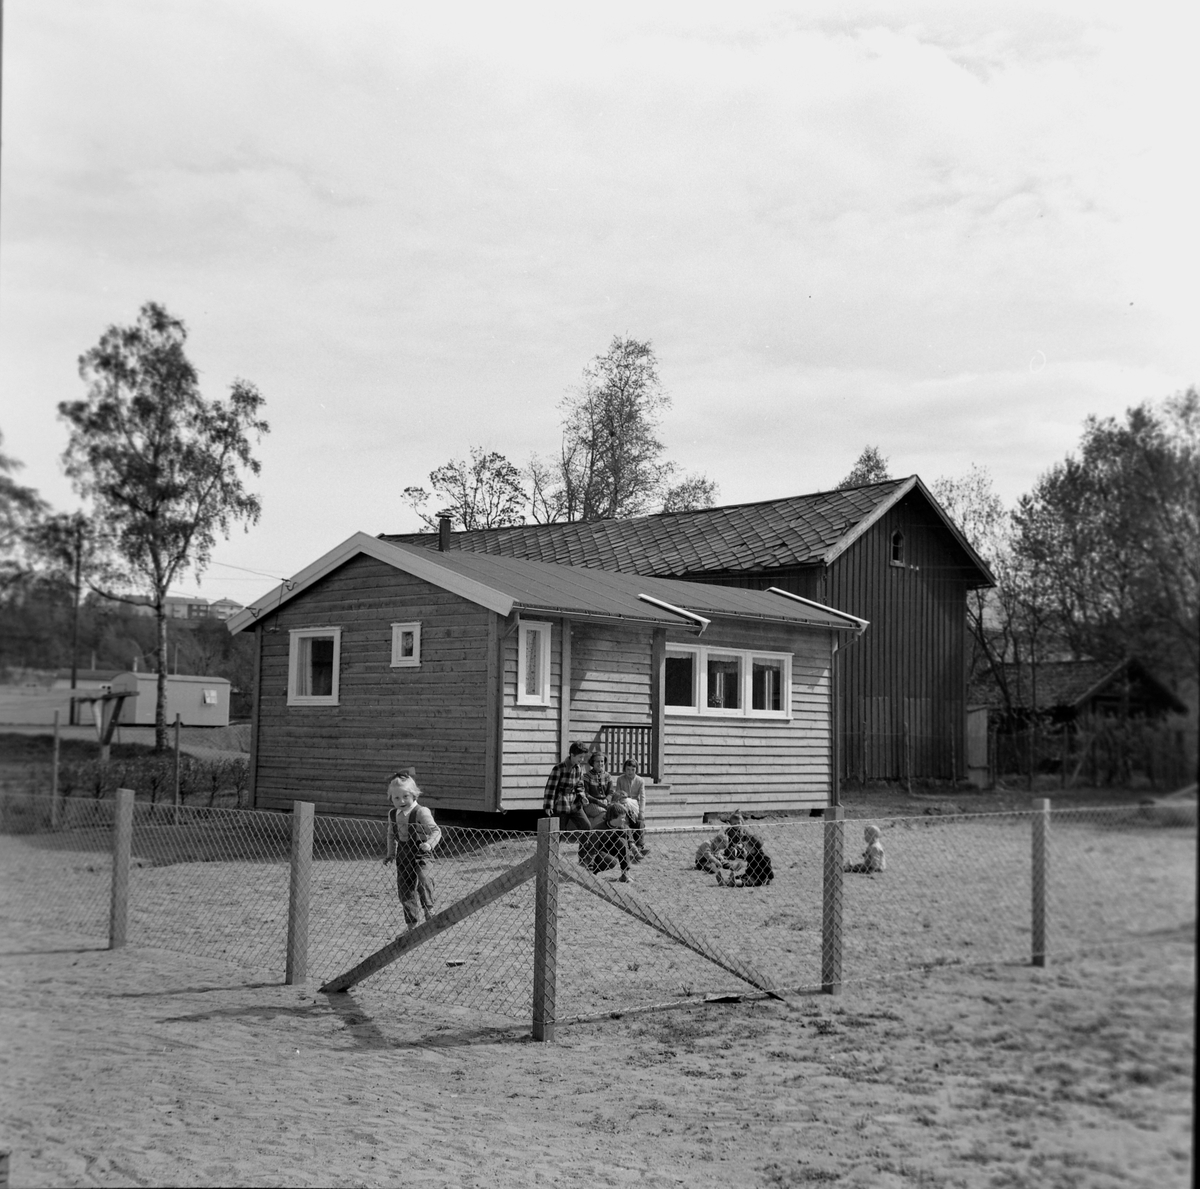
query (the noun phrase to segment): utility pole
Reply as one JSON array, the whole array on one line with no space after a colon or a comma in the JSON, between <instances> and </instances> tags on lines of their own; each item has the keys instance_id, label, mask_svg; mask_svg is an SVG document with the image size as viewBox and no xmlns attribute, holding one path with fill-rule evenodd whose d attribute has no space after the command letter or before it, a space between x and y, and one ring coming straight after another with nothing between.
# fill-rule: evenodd
<instances>
[{"instance_id":1,"label":"utility pole","mask_svg":"<svg viewBox=\"0 0 1200 1189\"><path fill-rule=\"evenodd\" d=\"M71 658L71 697L69 719L71 726L77 723L77 704L74 699L77 685L78 661L78 645L81 591L81 560L83 527L82 516L77 514L75 522L73 624Z\"/></svg>"}]
</instances>

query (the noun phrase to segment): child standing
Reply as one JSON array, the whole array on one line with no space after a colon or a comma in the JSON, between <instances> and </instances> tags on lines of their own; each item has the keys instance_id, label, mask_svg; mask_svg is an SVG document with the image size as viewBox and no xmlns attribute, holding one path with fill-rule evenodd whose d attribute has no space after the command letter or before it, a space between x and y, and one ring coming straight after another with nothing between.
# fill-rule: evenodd
<instances>
[{"instance_id":1,"label":"child standing","mask_svg":"<svg viewBox=\"0 0 1200 1189\"><path fill-rule=\"evenodd\" d=\"M877 873L885 871L886 865L883 848L880 840L881 830L877 825L867 825L864 830L864 839L866 843L862 861L858 863L847 863L844 868L845 872L864 873Z\"/></svg>"},{"instance_id":2,"label":"child standing","mask_svg":"<svg viewBox=\"0 0 1200 1189\"><path fill-rule=\"evenodd\" d=\"M419 804L420 791L410 769L396 772L388 787L387 795L392 807L388 812L387 850L383 863L396 862L397 889L408 930L416 927L422 910L426 921L432 917L435 887L430 865L433 850L441 840L441 832L428 808Z\"/></svg>"}]
</instances>

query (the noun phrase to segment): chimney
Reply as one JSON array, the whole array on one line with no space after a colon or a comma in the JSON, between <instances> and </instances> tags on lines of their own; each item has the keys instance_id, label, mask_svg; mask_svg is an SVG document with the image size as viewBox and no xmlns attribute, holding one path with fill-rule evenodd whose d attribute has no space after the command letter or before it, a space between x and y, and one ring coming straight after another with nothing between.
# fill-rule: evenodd
<instances>
[{"instance_id":1,"label":"chimney","mask_svg":"<svg viewBox=\"0 0 1200 1189\"><path fill-rule=\"evenodd\" d=\"M439 519L438 535L439 533L438 546L439 551L444 552L448 550L450 537L450 518L442 515Z\"/></svg>"}]
</instances>

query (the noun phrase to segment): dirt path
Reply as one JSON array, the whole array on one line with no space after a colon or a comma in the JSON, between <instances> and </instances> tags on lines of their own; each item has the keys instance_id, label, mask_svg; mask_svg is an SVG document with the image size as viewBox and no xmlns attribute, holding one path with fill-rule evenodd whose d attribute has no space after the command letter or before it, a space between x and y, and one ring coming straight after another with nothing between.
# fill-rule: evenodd
<instances>
[{"instance_id":1,"label":"dirt path","mask_svg":"<svg viewBox=\"0 0 1200 1189\"><path fill-rule=\"evenodd\" d=\"M1038 971L1024 966L940 970L853 989L843 997L716 1005L563 1028L557 1045L536 1045L510 1023L397 998L364 985L355 995L332 997L284 986L229 964L134 947L113 954L68 934L0 920L0 1144L13 1148L13 1186L154 1184L519 1186L900 1185L1168 1187L1188 1184L1193 947L1185 930Z\"/></svg>"}]
</instances>

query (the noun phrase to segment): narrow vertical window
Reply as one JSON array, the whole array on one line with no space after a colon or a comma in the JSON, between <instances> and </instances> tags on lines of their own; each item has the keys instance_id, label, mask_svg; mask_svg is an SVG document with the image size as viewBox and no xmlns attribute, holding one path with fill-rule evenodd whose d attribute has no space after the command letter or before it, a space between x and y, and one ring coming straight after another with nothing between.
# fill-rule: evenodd
<instances>
[{"instance_id":1,"label":"narrow vertical window","mask_svg":"<svg viewBox=\"0 0 1200 1189\"><path fill-rule=\"evenodd\" d=\"M547 623L520 622L518 646L517 704L549 706L550 702L550 658L551 626Z\"/></svg>"},{"instance_id":2,"label":"narrow vertical window","mask_svg":"<svg viewBox=\"0 0 1200 1189\"><path fill-rule=\"evenodd\" d=\"M891 543L891 564L899 566L904 565L904 536L902 532L897 531L892 534Z\"/></svg>"}]
</instances>

